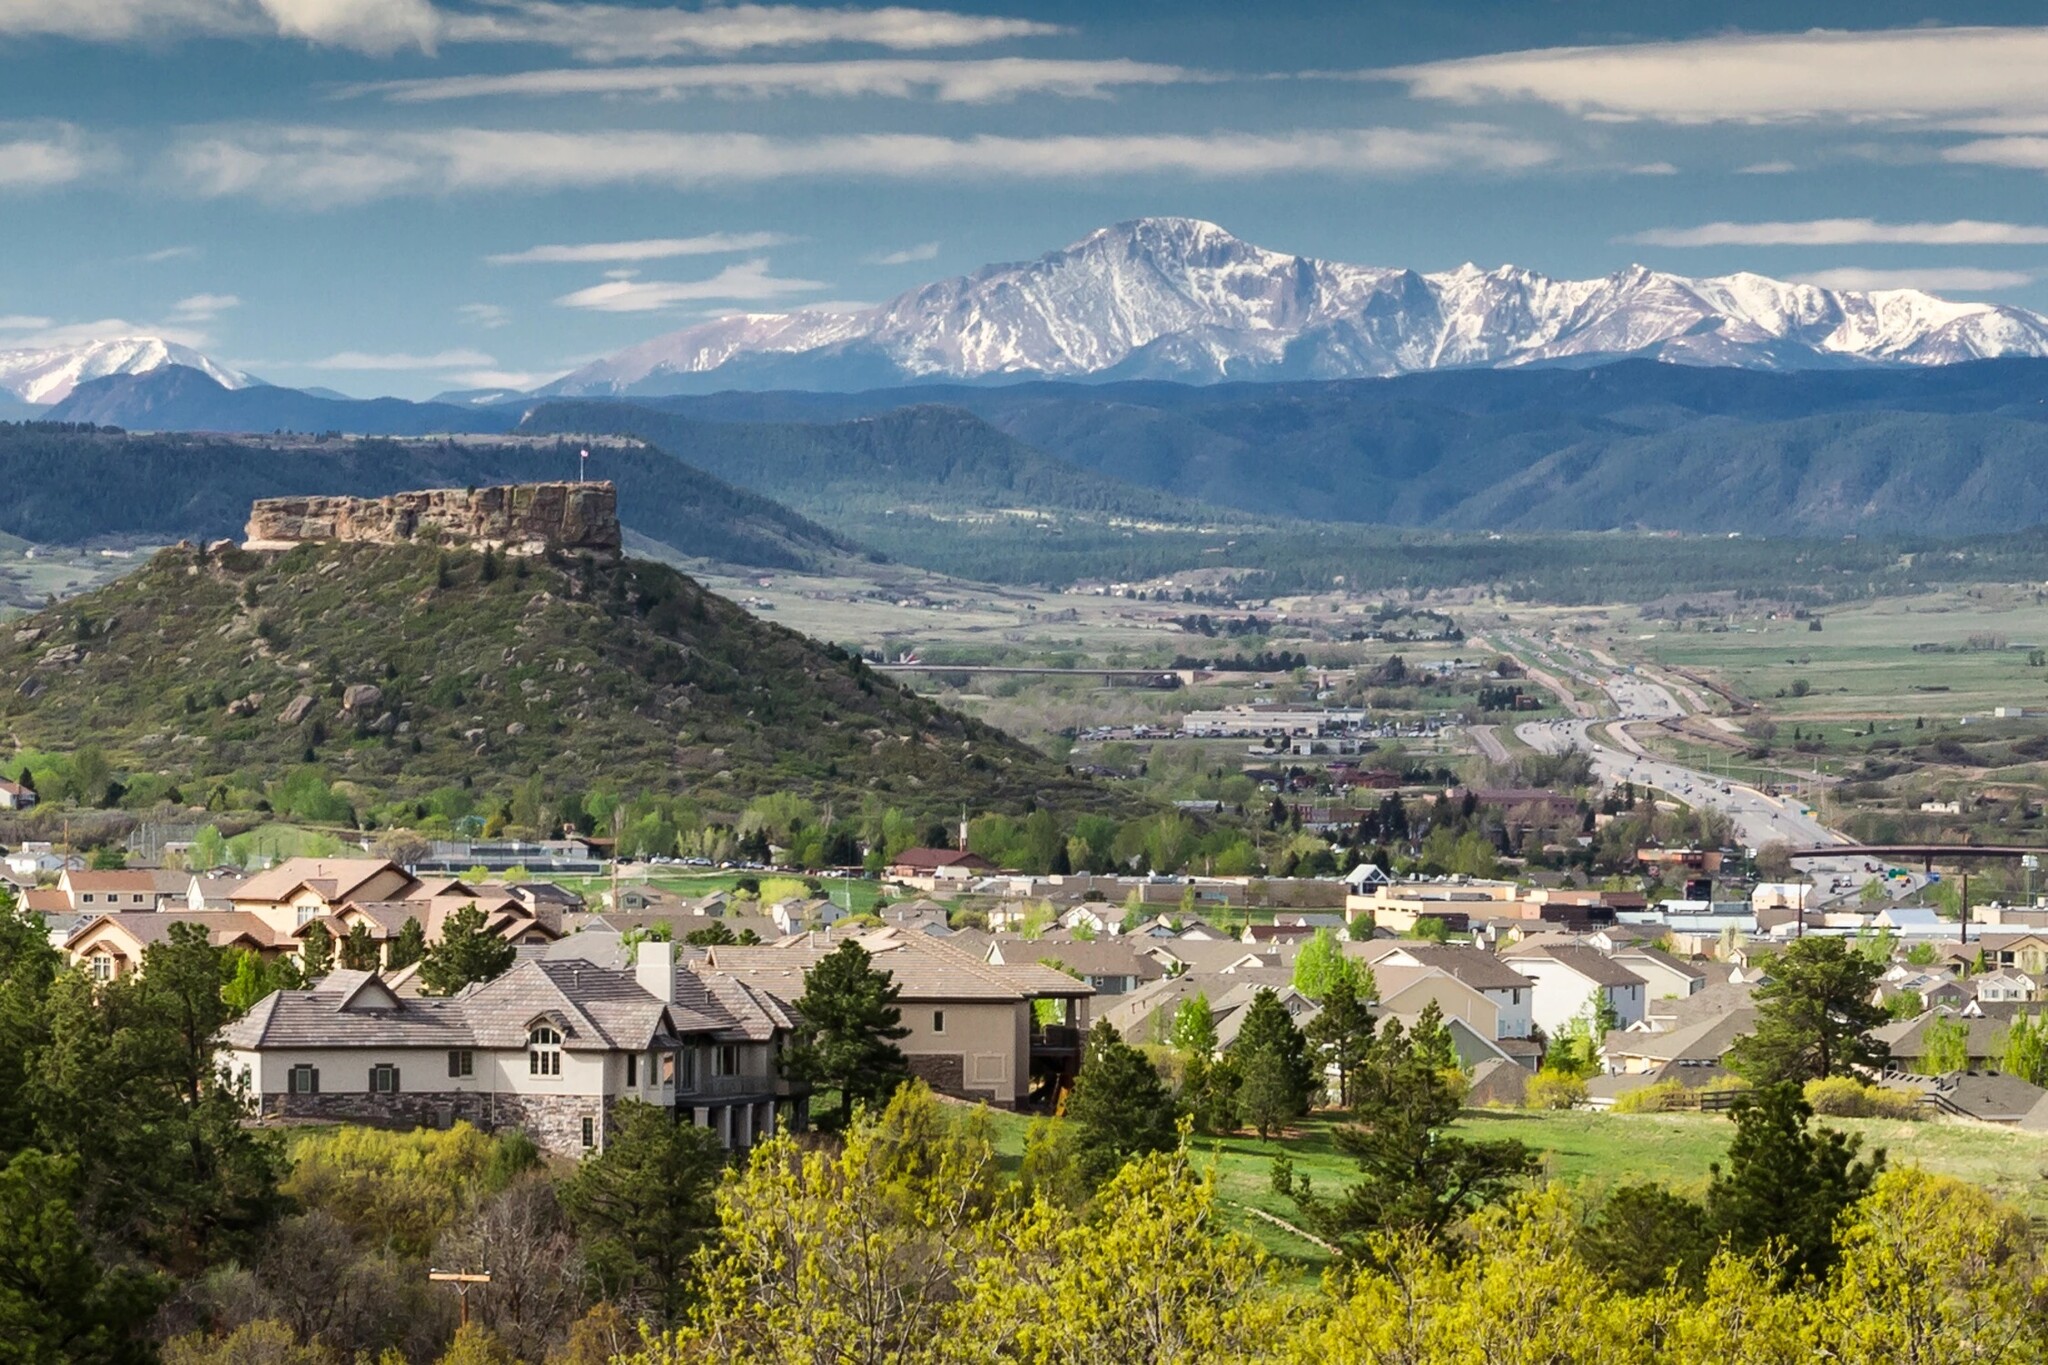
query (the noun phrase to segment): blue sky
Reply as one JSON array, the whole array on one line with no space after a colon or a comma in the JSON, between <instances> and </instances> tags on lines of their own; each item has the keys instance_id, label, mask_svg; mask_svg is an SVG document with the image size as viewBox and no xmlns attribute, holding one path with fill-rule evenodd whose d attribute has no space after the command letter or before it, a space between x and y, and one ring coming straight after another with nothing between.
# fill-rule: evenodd
<instances>
[{"instance_id":1,"label":"blue sky","mask_svg":"<svg viewBox=\"0 0 2048 1365\"><path fill-rule=\"evenodd\" d=\"M1207 217L1264 246L1357 262L1434 269L1509 261L1560 276L1598 275L1635 261L1692 275L1743 269L1849 287L1908 285L2048 309L2048 27L2037 3L1695 3L1151 0L898 7L580 3L575 0L0 0L0 348L140 330L172 336L277 382L422 396L449 388L529 382L718 311L877 301L925 280L1051 250L1102 224L1151 213Z\"/></svg>"}]
</instances>

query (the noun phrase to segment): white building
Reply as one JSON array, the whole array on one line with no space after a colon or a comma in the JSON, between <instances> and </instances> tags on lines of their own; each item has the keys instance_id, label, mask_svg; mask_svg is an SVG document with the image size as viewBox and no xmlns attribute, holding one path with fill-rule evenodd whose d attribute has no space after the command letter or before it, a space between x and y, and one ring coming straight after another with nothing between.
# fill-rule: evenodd
<instances>
[{"instance_id":1,"label":"white building","mask_svg":"<svg viewBox=\"0 0 2048 1365\"><path fill-rule=\"evenodd\" d=\"M1554 1037L1574 1019L1583 1016L1596 994L1603 996L1624 1028L1642 1020L1649 988L1644 978L1589 947L1545 945L1510 951L1506 957L1512 967L1534 981L1533 1022L1549 1037Z\"/></svg>"}]
</instances>

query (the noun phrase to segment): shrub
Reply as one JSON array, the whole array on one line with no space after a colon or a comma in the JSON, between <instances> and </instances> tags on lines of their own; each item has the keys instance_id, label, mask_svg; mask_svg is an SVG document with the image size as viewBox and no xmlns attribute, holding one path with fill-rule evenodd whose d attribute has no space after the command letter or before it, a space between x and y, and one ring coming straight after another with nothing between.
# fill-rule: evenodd
<instances>
[{"instance_id":1,"label":"shrub","mask_svg":"<svg viewBox=\"0 0 2048 1365\"><path fill-rule=\"evenodd\" d=\"M1697 1100L1682 1083L1672 1080L1629 1091L1617 1096L1612 1107L1615 1113L1658 1113L1695 1107Z\"/></svg>"},{"instance_id":2,"label":"shrub","mask_svg":"<svg viewBox=\"0 0 2048 1365\"><path fill-rule=\"evenodd\" d=\"M1584 1103L1588 1095L1588 1088L1584 1079L1566 1072L1546 1070L1531 1078L1526 1087L1524 1106L1531 1109L1567 1110Z\"/></svg>"},{"instance_id":3,"label":"shrub","mask_svg":"<svg viewBox=\"0 0 2048 1365\"><path fill-rule=\"evenodd\" d=\"M1914 1120L1926 1116L1917 1093L1910 1090L1861 1083L1852 1077L1840 1076L1809 1081L1803 1091L1815 1114L1830 1117L1881 1118Z\"/></svg>"}]
</instances>

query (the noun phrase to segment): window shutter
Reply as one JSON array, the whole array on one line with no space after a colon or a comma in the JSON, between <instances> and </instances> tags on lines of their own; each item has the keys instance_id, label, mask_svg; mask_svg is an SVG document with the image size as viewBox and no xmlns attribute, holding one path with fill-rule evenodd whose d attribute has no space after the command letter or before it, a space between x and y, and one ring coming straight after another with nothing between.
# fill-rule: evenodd
<instances>
[{"instance_id":1,"label":"window shutter","mask_svg":"<svg viewBox=\"0 0 2048 1365\"><path fill-rule=\"evenodd\" d=\"M308 1093L315 1094L319 1094L319 1071L317 1067L310 1068L310 1089Z\"/></svg>"},{"instance_id":2,"label":"window shutter","mask_svg":"<svg viewBox=\"0 0 2048 1365\"><path fill-rule=\"evenodd\" d=\"M460 1051L451 1049L448 1053L448 1074L452 1079L460 1076Z\"/></svg>"},{"instance_id":3,"label":"window shutter","mask_svg":"<svg viewBox=\"0 0 2048 1365\"><path fill-rule=\"evenodd\" d=\"M395 1094L401 1092L400 1070L393 1065L390 1069L390 1093Z\"/></svg>"}]
</instances>

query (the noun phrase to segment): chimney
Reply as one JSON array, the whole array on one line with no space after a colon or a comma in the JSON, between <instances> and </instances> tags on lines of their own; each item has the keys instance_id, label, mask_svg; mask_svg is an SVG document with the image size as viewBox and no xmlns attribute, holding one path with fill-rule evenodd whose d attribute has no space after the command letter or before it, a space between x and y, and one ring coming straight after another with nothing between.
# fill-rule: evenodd
<instances>
[{"instance_id":1,"label":"chimney","mask_svg":"<svg viewBox=\"0 0 2048 1365\"><path fill-rule=\"evenodd\" d=\"M636 943L634 972L636 982L641 988L665 1003L675 1003L675 964L673 941L650 939Z\"/></svg>"}]
</instances>

